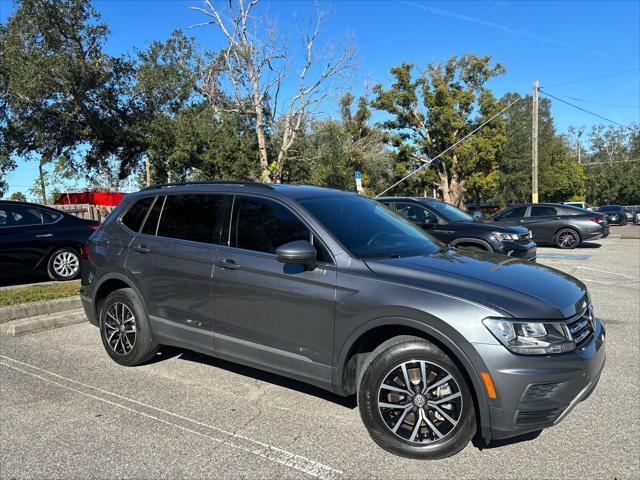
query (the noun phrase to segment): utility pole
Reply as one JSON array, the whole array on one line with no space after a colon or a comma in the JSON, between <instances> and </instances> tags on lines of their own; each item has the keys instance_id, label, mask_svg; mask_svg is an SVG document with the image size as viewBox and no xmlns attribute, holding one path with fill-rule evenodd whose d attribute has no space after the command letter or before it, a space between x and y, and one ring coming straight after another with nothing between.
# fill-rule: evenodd
<instances>
[{"instance_id":1,"label":"utility pole","mask_svg":"<svg viewBox=\"0 0 640 480\"><path fill-rule=\"evenodd\" d=\"M539 83L536 79L533 83L532 114L532 203L538 203L538 99Z\"/></svg>"}]
</instances>

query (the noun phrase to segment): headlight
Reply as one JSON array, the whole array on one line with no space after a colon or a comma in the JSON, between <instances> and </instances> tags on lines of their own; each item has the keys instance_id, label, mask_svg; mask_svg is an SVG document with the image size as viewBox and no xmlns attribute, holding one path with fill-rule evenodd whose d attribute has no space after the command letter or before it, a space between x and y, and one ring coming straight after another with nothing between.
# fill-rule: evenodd
<instances>
[{"instance_id":1,"label":"headlight","mask_svg":"<svg viewBox=\"0 0 640 480\"><path fill-rule=\"evenodd\" d=\"M505 241L518 240L519 238L518 234L513 234L496 232L492 232L492 234L496 240L501 241Z\"/></svg>"},{"instance_id":2,"label":"headlight","mask_svg":"<svg viewBox=\"0 0 640 480\"><path fill-rule=\"evenodd\" d=\"M563 353L575 350L575 344L565 322L541 322L496 318L483 319L483 323L489 330L506 348L515 353L521 354L542 355Z\"/></svg>"}]
</instances>

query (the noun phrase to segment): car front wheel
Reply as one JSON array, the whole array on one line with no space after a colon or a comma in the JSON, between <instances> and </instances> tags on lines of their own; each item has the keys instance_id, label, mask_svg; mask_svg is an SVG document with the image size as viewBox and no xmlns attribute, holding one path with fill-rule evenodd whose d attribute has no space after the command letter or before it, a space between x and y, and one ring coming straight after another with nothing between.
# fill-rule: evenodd
<instances>
[{"instance_id":1,"label":"car front wheel","mask_svg":"<svg viewBox=\"0 0 640 480\"><path fill-rule=\"evenodd\" d=\"M475 411L470 391L462 375L454 363L442 350L422 338L409 336L399 336L384 343L372 353L363 367L358 390L358 403L362 419L374 441L385 450L404 457L419 459L441 459L457 453L467 445L476 431Z\"/></svg>"}]
</instances>

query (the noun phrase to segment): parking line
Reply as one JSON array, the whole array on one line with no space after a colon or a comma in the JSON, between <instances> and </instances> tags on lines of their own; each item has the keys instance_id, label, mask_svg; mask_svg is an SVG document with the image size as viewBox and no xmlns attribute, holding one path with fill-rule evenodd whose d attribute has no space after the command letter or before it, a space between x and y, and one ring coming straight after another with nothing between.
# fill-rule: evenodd
<instances>
[{"instance_id":1,"label":"parking line","mask_svg":"<svg viewBox=\"0 0 640 480\"><path fill-rule=\"evenodd\" d=\"M34 373L4 362L0 362L4 366L90 398L101 401L128 411L193 434L205 437L218 443L223 444L297 470L313 477L329 480L343 476L344 472L310 459L273 446L190 418L117 394L72 379L4 355L0 354L1 358L46 374L89 389L168 415L193 424L213 430L238 440L242 440L253 446L243 446L209 435L157 417L149 414L63 384Z\"/></svg>"}]
</instances>

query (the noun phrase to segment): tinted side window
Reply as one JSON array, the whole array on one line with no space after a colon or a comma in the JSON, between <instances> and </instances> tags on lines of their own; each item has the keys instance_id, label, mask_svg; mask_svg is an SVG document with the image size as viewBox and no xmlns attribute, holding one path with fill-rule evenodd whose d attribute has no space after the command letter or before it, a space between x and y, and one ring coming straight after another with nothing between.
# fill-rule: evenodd
<instances>
[{"instance_id":1,"label":"tinted side window","mask_svg":"<svg viewBox=\"0 0 640 480\"><path fill-rule=\"evenodd\" d=\"M123 224L133 231L138 233L148 209L152 204L155 197L146 197L136 201L127 211L123 216L121 220Z\"/></svg>"},{"instance_id":2,"label":"tinted side window","mask_svg":"<svg viewBox=\"0 0 640 480\"><path fill-rule=\"evenodd\" d=\"M402 203L396 203L396 209L397 213L413 223L421 224L428 223L437 223L438 219L433 213L429 211L424 208L414 204Z\"/></svg>"},{"instance_id":3,"label":"tinted side window","mask_svg":"<svg viewBox=\"0 0 640 480\"><path fill-rule=\"evenodd\" d=\"M275 253L276 248L286 243L298 240L311 240L311 233L301 221L288 209L276 202L266 199L242 197L236 197L234 212L234 225L231 237L231 246L244 249L270 253Z\"/></svg>"},{"instance_id":4,"label":"tinted side window","mask_svg":"<svg viewBox=\"0 0 640 480\"><path fill-rule=\"evenodd\" d=\"M524 217L526 210L527 206L522 206L524 207L517 207L504 213L504 214L498 216L497 219L519 218Z\"/></svg>"},{"instance_id":5,"label":"tinted side window","mask_svg":"<svg viewBox=\"0 0 640 480\"><path fill-rule=\"evenodd\" d=\"M232 195L222 195L188 194L186 195L168 195L165 200L159 225L157 235L160 236L206 243L221 243L224 226L228 218L232 200Z\"/></svg>"},{"instance_id":6,"label":"tinted side window","mask_svg":"<svg viewBox=\"0 0 640 480\"><path fill-rule=\"evenodd\" d=\"M4 208L0 208L0 226L6 226L8 223L8 217L7 212Z\"/></svg>"},{"instance_id":7,"label":"tinted side window","mask_svg":"<svg viewBox=\"0 0 640 480\"><path fill-rule=\"evenodd\" d=\"M17 226L26 225L35 225L44 223L44 219L40 212L40 210L32 207L20 206L11 206L6 209L9 216L8 220L8 224Z\"/></svg>"},{"instance_id":8,"label":"tinted side window","mask_svg":"<svg viewBox=\"0 0 640 480\"><path fill-rule=\"evenodd\" d=\"M548 216L553 216L557 215L557 211L555 208L547 206L532 206L530 215L531 217Z\"/></svg>"},{"instance_id":9,"label":"tinted side window","mask_svg":"<svg viewBox=\"0 0 640 480\"><path fill-rule=\"evenodd\" d=\"M141 231L141 233L151 235L155 235L157 230L158 222L162 209L165 197L163 196L159 196L156 201L151 210L147 218Z\"/></svg>"},{"instance_id":10,"label":"tinted side window","mask_svg":"<svg viewBox=\"0 0 640 480\"><path fill-rule=\"evenodd\" d=\"M42 209L34 209L36 208L32 209L37 215L41 217L42 221L42 223L47 224L52 223L59 219L62 215L62 214L57 213Z\"/></svg>"}]
</instances>

